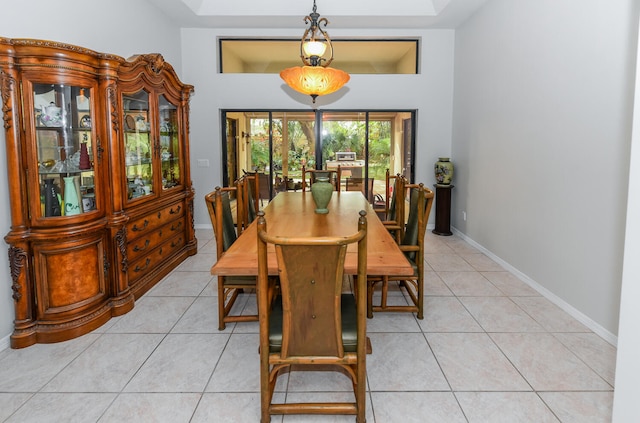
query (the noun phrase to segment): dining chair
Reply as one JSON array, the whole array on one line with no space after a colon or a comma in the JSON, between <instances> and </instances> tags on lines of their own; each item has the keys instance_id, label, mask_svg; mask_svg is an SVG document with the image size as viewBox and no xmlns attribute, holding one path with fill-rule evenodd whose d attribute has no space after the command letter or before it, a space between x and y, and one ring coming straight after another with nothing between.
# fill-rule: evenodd
<instances>
[{"instance_id":1,"label":"dining chair","mask_svg":"<svg viewBox=\"0 0 640 423\"><path fill-rule=\"evenodd\" d=\"M341 170L339 165L336 170L308 169L304 166L302 168L302 190L305 191L310 188L315 181L317 177L329 177L329 181L334 185L336 191L340 191L341 187Z\"/></svg>"},{"instance_id":2,"label":"dining chair","mask_svg":"<svg viewBox=\"0 0 640 423\"><path fill-rule=\"evenodd\" d=\"M243 174L249 182L250 190L251 197L254 204L255 214L259 210L259 206L262 205L265 198L269 199L269 175L255 171L249 172L243 169Z\"/></svg>"},{"instance_id":3,"label":"dining chair","mask_svg":"<svg viewBox=\"0 0 640 423\"><path fill-rule=\"evenodd\" d=\"M208 193L205 198L215 236L217 259L219 260L224 253L237 239L230 202L230 194L237 193L237 187L216 187L215 191ZM239 294L247 290L256 290L256 276L224 276L218 275L218 330L224 330L228 322L245 322L258 320L258 315L232 315L231 311Z\"/></svg>"},{"instance_id":4,"label":"dining chair","mask_svg":"<svg viewBox=\"0 0 640 423\"><path fill-rule=\"evenodd\" d=\"M375 194L373 206L374 206L374 210L381 220L394 220L394 218L390 219L390 213L395 214L395 210L390 211L395 208L395 202L392 203L393 191L394 193L396 179L399 175L392 175L388 167L385 173L385 191L384 195L380 194Z\"/></svg>"},{"instance_id":5,"label":"dining chair","mask_svg":"<svg viewBox=\"0 0 640 423\"><path fill-rule=\"evenodd\" d=\"M270 200L270 180L269 174L265 173L257 173L258 179L258 186L256 187L256 191L258 195L257 199L259 199L260 206L264 206L264 201L266 198L267 202Z\"/></svg>"},{"instance_id":6,"label":"dining chair","mask_svg":"<svg viewBox=\"0 0 640 423\"><path fill-rule=\"evenodd\" d=\"M404 234L406 213L405 206L408 181L403 175L398 174L392 178L394 182L388 209L386 215L386 219L382 220L383 225L391 232L396 242L400 243Z\"/></svg>"},{"instance_id":7,"label":"dining chair","mask_svg":"<svg viewBox=\"0 0 640 423\"><path fill-rule=\"evenodd\" d=\"M366 197L369 203L373 204L373 192L374 178L351 177L346 179L345 191L361 191Z\"/></svg>"},{"instance_id":8,"label":"dining chair","mask_svg":"<svg viewBox=\"0 0 640 423\"><path fill-rule=\"evenodd\" d=\"M398 246L402 250L414 269L413 277L399 276L367 276L367 315L370 319L375 311L410 312L417 312L417 319L423 319L424 287L424 240L426 227L434 197L433 191L421 184L410 184L406 186L410 193L410 203L409 214L402 240ZM389 281L397 281L400 288L405 290L411 301L410 305L391 305L387 303ZM374 306L373 301L374 292L377 285L381 285L381 295L380 302Z\"/></svg>"},{"instance_id":9,"label":"dining chair","mask_svg":"<svg viewBox=\"0 0 640 423\"><path fill-rule=\"evenodd\" d=\"M250 173L243 171L245 174L236 181L236 185L238 188L238 199L242 202L241 215L238 223L239 235L250 224L255 220L257 213L260 208L259 198L260 194L260 181L257 173Z\"/></svg>"},{"instance_id":10,"label":"dining chair","mask_svg":"<svg viewBox=\"0 0 640 423\"><path fill-rule=\"evenodd\" d=\"M235 192L235 205L236 209L235 218L236 218L235 223L237 235L239 236L249 224L249 214L247 202L245 198L246 185L247 183L244 177L239 177L234 183L236 189Z\"/></svg>"},{"instance_id":11,"label":"dining chair","mask_svg":"<svg viewBox=\"0 0 640 423\"><path fill-rule=\"evenodd\" d=\"M385 189L384 194L376 193L374 195L373 209L377 216L382 220L386 220L387 212L388 214L391 192L391 177L389 168L387 168L385 174Z\"/></svg>"},{"instance_id":12,"label":"dining chair","mask_svg":"<svg viewBox=\"0 0 640 423\"><path fill-rule=\"evenodd\" d=\"M366 360L366 213L361 211L353 235L346 237L279 238L268 233L264 213L260 211L257 222L258 237L260 357L261 423L270 422L271 415L284 414L347 414L356 415L356 422L365 423ZM329 370L335 370L349 377L353 385L354 400L350 402L314 402L292 403L274 402L273 394L278 377L293 371ZM356 297L351 293L343 293L344 264L348 245L357 243L358 265L358 277L353 280L361 286L354 290ZM280 280L280 294L270 307L266 288L269 284L267 260L267 249L275 249Z\"/></svg>"}]
</instances>

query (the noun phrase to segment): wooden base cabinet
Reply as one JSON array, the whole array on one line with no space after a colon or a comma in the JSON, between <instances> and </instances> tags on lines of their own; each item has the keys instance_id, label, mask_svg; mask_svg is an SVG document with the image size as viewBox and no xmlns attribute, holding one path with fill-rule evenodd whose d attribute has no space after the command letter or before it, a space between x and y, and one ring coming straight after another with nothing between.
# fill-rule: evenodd
<instances>
[{"instance_id":1,"label":"wooden base cabinet","mask_svg":"<svg viewBox=\"0 0 640 423\"><path fill-rule=\"evenodd\" d=\"M113 317L129 312L138 298L189 256L197 252L193 218L193 192L190 175L188 128L189 100L194 88L180 81L171 66L158 54L144 54L127 59L70 45L43 40L0 38L0 86L7 155L6 169L11 203L11 230L5 237L8 248L15 316L11 347L20 348L34 344L64 341L92 331Z\"/></svg>"},{"instance_id":2,"label":"wooden base cabinet","mask_svg":"<svg viewBox=\"0 0 640 423\"><path fill-rule=\"evenodd\" d=\"M127 251L129 261L128 272L129 285L136 298L140 296L150 288L149 280L153 281L158 277L149 277L155 273L160 273L159 278L172 269L164 266L165 261L170 257L183 250L186 244L187 237L186 230L187 226L185 208L180 204L172 204L134 218L127 225L127 230L129 241Z\"/></svg>"}]
</instances>

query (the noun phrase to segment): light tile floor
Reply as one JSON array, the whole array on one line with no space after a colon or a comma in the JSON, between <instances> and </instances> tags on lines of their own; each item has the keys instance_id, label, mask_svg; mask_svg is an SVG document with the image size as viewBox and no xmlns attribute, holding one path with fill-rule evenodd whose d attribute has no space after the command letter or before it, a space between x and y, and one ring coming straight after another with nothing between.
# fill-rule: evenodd
<instances>
[{"instance_id":1,"label":"light tile floor","mask_svg":"<svg viewBox=\"0 0 640 423\"><path fill-rule=\"evenodd\" d=\"M367 421L371 423L484 422L609 422L612 408L616 349L460 238L437 236L427 233L425 319L419 321L410 313L378 313L367 324L374 351L368 358ZM258 323L233 323L220 333L217 329L216 279L208 273L216 256L210 230L198 230L199 253L186 261L138 301L132 312L114 319L92 333L67 342L0 351L0 422L169 422L259 422ZM279 384L277 396L289 399L348 398L350 385L341 375L293 373ZM352 416L289 416L272 418L272 422L331 422L354 421ZM242 297L239 306L255 311L255 299L249 295ZM393 301L406 301L400 293L395 291Z\"/></svg>"}]
</instances>

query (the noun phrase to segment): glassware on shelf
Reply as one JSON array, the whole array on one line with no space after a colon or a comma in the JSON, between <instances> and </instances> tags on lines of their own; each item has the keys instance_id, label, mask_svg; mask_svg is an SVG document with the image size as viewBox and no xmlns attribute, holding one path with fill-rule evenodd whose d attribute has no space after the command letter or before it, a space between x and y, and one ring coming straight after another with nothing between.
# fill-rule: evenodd
<instances>
[{"instance_id":1,"label":"glassware on shelf","mask_svg":"<svg viewBox=\"0 0 640 423\"><path fill-rule=\"evenodd\" d=\"M44 181L43 193L45 205L45 209L44 216L49 217L57 216L61 216L61 200L58 187L55 184L53 178L46 178Z\"/></svg>"}]
</instances>

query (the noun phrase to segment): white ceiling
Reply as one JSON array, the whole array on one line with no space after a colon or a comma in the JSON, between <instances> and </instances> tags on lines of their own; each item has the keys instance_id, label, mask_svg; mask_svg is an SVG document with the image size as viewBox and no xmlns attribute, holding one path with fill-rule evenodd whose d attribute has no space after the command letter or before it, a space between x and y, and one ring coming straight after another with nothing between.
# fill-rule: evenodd
<instances>
[{"instance_id":1,"label":"white ceiling","mask_svg":"<svg viewBox=\"0 0 640 423\"><path fill-rule=\"evenodd\" d=\"M317 0L317 11L321 16L329 19L331 28L382 28L387 29L400 28L404 29L417 28L455 28L480 8L488 0ZM234 0L230 1L216 0L146 0L158 8L183 28L303 28L303 18L312 11L313 0Z\"/></svg>"}]
</instances>

